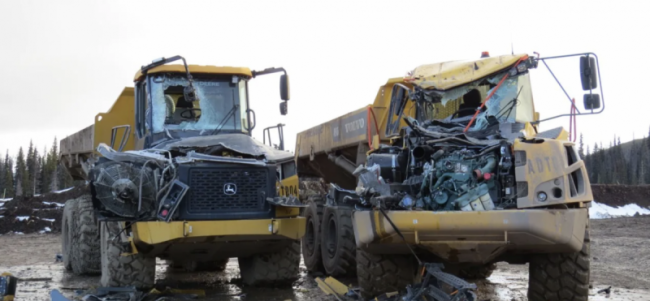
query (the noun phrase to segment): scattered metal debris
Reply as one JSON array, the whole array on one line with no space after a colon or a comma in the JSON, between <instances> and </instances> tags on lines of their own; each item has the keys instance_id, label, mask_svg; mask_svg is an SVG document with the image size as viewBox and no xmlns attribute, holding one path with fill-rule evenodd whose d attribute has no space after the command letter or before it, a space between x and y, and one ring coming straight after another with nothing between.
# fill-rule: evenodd
<instances>
[{"instance_id":1,"label":"scattered metal debris","mask_svg":"<svg viewBox=\"0 0 650 301\"><path fill-rule=\"evenodd\" d=\"M610 286L604 289L599 290L597 293L600 294L605 294L606 298L609 298L610 296L612 286Z\"/></svg>"},{"instance_id":2,"label":"scattered metal debris","mask_svg":"<svg viewBox=\"0 0 650 301\"><path fill-rule=\"evenodd\" d=\"M61 292L60 291L55 289L50 292L51 301L70 301L70 300L63 296Z\"/></svg>"},{"instance_id":3,"label":"scattered metal debris","mask_svg":"<svg viewBox=\"0 0 650 301\"><path fill-rule=\"evenodd\" d=\"M447 301L474 301L478 299L475 293L477 286L451 274L443 272L444 265L437 263L424 263L422 275L423 277L419 283L407 286L406 292L395 292L385 293L372 299L378 301L407 301L424 300ZM358 289L347 286L332 277L324 278L316 278L319 288L327 295L334 295L339 301L350 300L363 300L359 294Z\"/></svg>"},{"instance_id":4,"label":"scattered metal debris","mask_svg":"<svg viewBox=\"0 0 650 301\"><path fill-rule=\"evenodd\" d=\"M171 297L175 300L194 300L200 297L205 297L205 292L202 290L183 290L167 288L163 290L153 289L151 291L147 292L138 291L135 287L132 286L128 287L109 287L97 288L93 293L85 292L81 294L85 294L82 299L84 301L154 301L172 300Z\"/></svg>"}]
</instances>

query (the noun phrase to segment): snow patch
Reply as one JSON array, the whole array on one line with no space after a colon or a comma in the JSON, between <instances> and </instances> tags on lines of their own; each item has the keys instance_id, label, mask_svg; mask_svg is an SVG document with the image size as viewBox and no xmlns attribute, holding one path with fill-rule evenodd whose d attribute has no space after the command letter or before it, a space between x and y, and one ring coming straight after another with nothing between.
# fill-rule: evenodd
<instances>
[{"instance_id":1,"label":"snow patch","mask_svg":"<svg viewBox=\"0 0 650 301\"><path fill-rule=\"evenodd\" d=\"M73 187L75 186L71 187L61 190L54 191L52 192L58 194L69 191L75 188Z\"/></svg>"},{"instance_id":2,"label":"snow patch","mask_svg":"<svg viewBox=\"0 0 650 301\"><path fill-rule=\"evenodd\" d=\"M30 217L28 216L17 216L16 219L20 221L30 220L29 219Z\"/></svg>"},{"instance_id":3,"label":"snow patch","mask_svg":"<svg viewBox=\"0 0 650 301\"><path fill-rule=\"evenodd\" d=\"M56 205L58 207L64 207L64 204L57 203L53 202L44 202L46 201L42 202L43 204L48 205Z\"/></svg>"},{"instance_id":4,"label":"snow patch","mask_svg":"<svg viewBox=\"0 0 650 301\"><path fill-rule=\"evenodd\" d=\"M55 219L40 218L42 219L40 220L51 222L55 222Z\"/></svg>"},{"instance_id":5,"label":"snow patch","mask_svg":"<svg viewBox=\"0 0 650 301\"><path fill-rule=\"evenodd\" d=\"M611 207L607 205L593 201L592 201L589 209L590 219L599 219L621 217L629 216L633 216L637 213L641 215L650 215L650 209L641 207L636 204L628 204L624 206L620 207Z\"/></svg>"},{"instance_id":6,"label":"snow patch","mask_svg":"<svg viewBox=\"0 0 650 301\"><path fill-rule=\"evenodd\" d=\"M12 198L0 198L0 202L6 202L12 200Z\"/></svg>"},{"instance_id":7,"label":"snow patch","mask_svg":"<svg viewBox=\"0 0 650 301\"><path fill-rule=\"evenodd\" d=\"M38 232L41 234L45 234L43 233L51 232L51 229L49 227L46 227L42 230Z\"/></svg>"}]
</instances>

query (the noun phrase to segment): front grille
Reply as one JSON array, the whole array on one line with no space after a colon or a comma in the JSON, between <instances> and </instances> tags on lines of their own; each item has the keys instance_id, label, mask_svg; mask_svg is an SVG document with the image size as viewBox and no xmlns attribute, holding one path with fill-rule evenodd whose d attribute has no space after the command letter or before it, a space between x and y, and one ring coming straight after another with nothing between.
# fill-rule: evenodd
<instances>
[{"instance_id":1,"label":"front grille","mask_svg":"<svg viewBox=\"0 0 650 301\"><path fill-rule=\"evenodd\" d=\"M218 213L238 211L255 211L264 210L264 192L268 185L268 179L267 170L241 169L191 169L189 183L190 187L189 194L189 200L187 208L187 212L191 214L201 214ZM236 192L232 194L227 194L224 186L229 184L235 184L231 188L236 186Z\"/></svg>"}]
</instances>

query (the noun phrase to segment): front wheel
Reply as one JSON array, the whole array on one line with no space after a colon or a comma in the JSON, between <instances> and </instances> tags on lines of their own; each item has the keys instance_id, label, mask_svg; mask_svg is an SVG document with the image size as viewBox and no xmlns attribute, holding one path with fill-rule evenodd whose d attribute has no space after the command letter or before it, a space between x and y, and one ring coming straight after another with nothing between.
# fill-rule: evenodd
<instances>
[{"instance_id":1,"label":"front wheel","mask_svg":"<svg viewBox=\"0 0 650 301\"><path fill-rule=\"evenodd\" d=\"M278 251L273 253L268 253L258 254L245 258L239 258L239 265L242 280L244 284L253 286L262 285L289 285L298 278L298 274L300 259L300 243L296 241Z\"/></svg>"},{"instance_id":2,"label":"front wheel","mask_svg":"<svg viewBox=\"0 0 650 301\"><path fill-rule=\"evenodd\" d=\"M356 252L356 262L358 283L362 297L367 298L372 298L383 293L398 291L403 290L407 285L412 284L415 278L417 264L414 261L412 255L394 255L372 254L358 249Z\"/></svg>"},{"instance_id":3,"label":"front wheel","mask_svg":"<svg viewBox=\"0 0 650 301\"><path fill-rule=\"evenodd\" d=\"M560 254L542 254L533 256L529 264L529 277L528 300L533 301L576 300L588 300L589 293L590 259L590 245L589 228L587 224L584 241L581 251L572 253Z\"/></svg>"},{"instance_id":4,"label":"front wheel","mask_svg":"<svg viewBox=\"0 0 650 301\"><path fill-rule=\"evenodd\" d=\"M118 236L121 235L121 229L118 222L103 222L101 225L101 266L102 272L101 281L101 285L105 287L115 287L134 286L140 289L147 289L153 287L155 278L155 268L156 262L155 258L149 258L142 255L144 254L126 255L121 254L128 252L128 248Z\"/></svg>"}]
</instances>

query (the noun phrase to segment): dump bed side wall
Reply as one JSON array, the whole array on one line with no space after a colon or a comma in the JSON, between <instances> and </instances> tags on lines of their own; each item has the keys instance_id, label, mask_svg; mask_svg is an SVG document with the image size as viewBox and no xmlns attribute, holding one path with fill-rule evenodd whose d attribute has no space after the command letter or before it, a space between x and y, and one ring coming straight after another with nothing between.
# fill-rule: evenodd
<instances>
[{"instance_id":1,"label":"dump bed side wall","mask_svg":"<svg viewBox=\"0 0 650 301\"><path fill-rule=\"evenodd\" d=\"M61 160L73 179L77 180L81 180L85 179L85 172L84 172L81 164L93 156L94 148L94 142L95 126L91 125L65 138L60 141Z\"/></svg>"},{"instance_id":2,"label":"dump bed side wall","mask_svg":"<svg viewBox=\"0 0 650 301\"><path fill-rule=\"evenodd\" d=\"M327 182L333 182L345 187L351 188L356 185L355 178L336 165L327 158L328 154L342 155L355 164L365 163L366 153L370 148L368 144L368 127L370 127L371 139L377 134L382 143L386 143L386 125L388 121L389 108L393 86L397 83L405 84L402 78L393 78L379 88L373 104L358 109L334 119L297 134L295 153L300 177L321 177ZM406 112L411 112L412 101L406 106ZM405 126L405 122L401 121L400 125ZM379 130L377 133L376 126Z\"/></svg>"},{"instance_id":3,"label":"dump bed side wall","mask_svg":"<svg viewBox=\"0 0 650 301\"><path fill-rule=\"evenodd\" d=\"M135 146L136 135L135 134L135 117L134 88L130 87L125 87L116 100L110 110L105 113L100 113L95 116L95 123L61 140L60 144L61 154L61 160L72 177L76 180L86 180L86 172L84 169L84 164L88 168L88 162L99 155L96 151L97 147L101 142L110 145L111 139L111 134L113 127L124 125L130 125L130 131L127 137L128 140L123 150L133 150ZM116 132L115 139L115 149L119 146L126 129L122 128Z\"/></svg>"}]
</instances>

